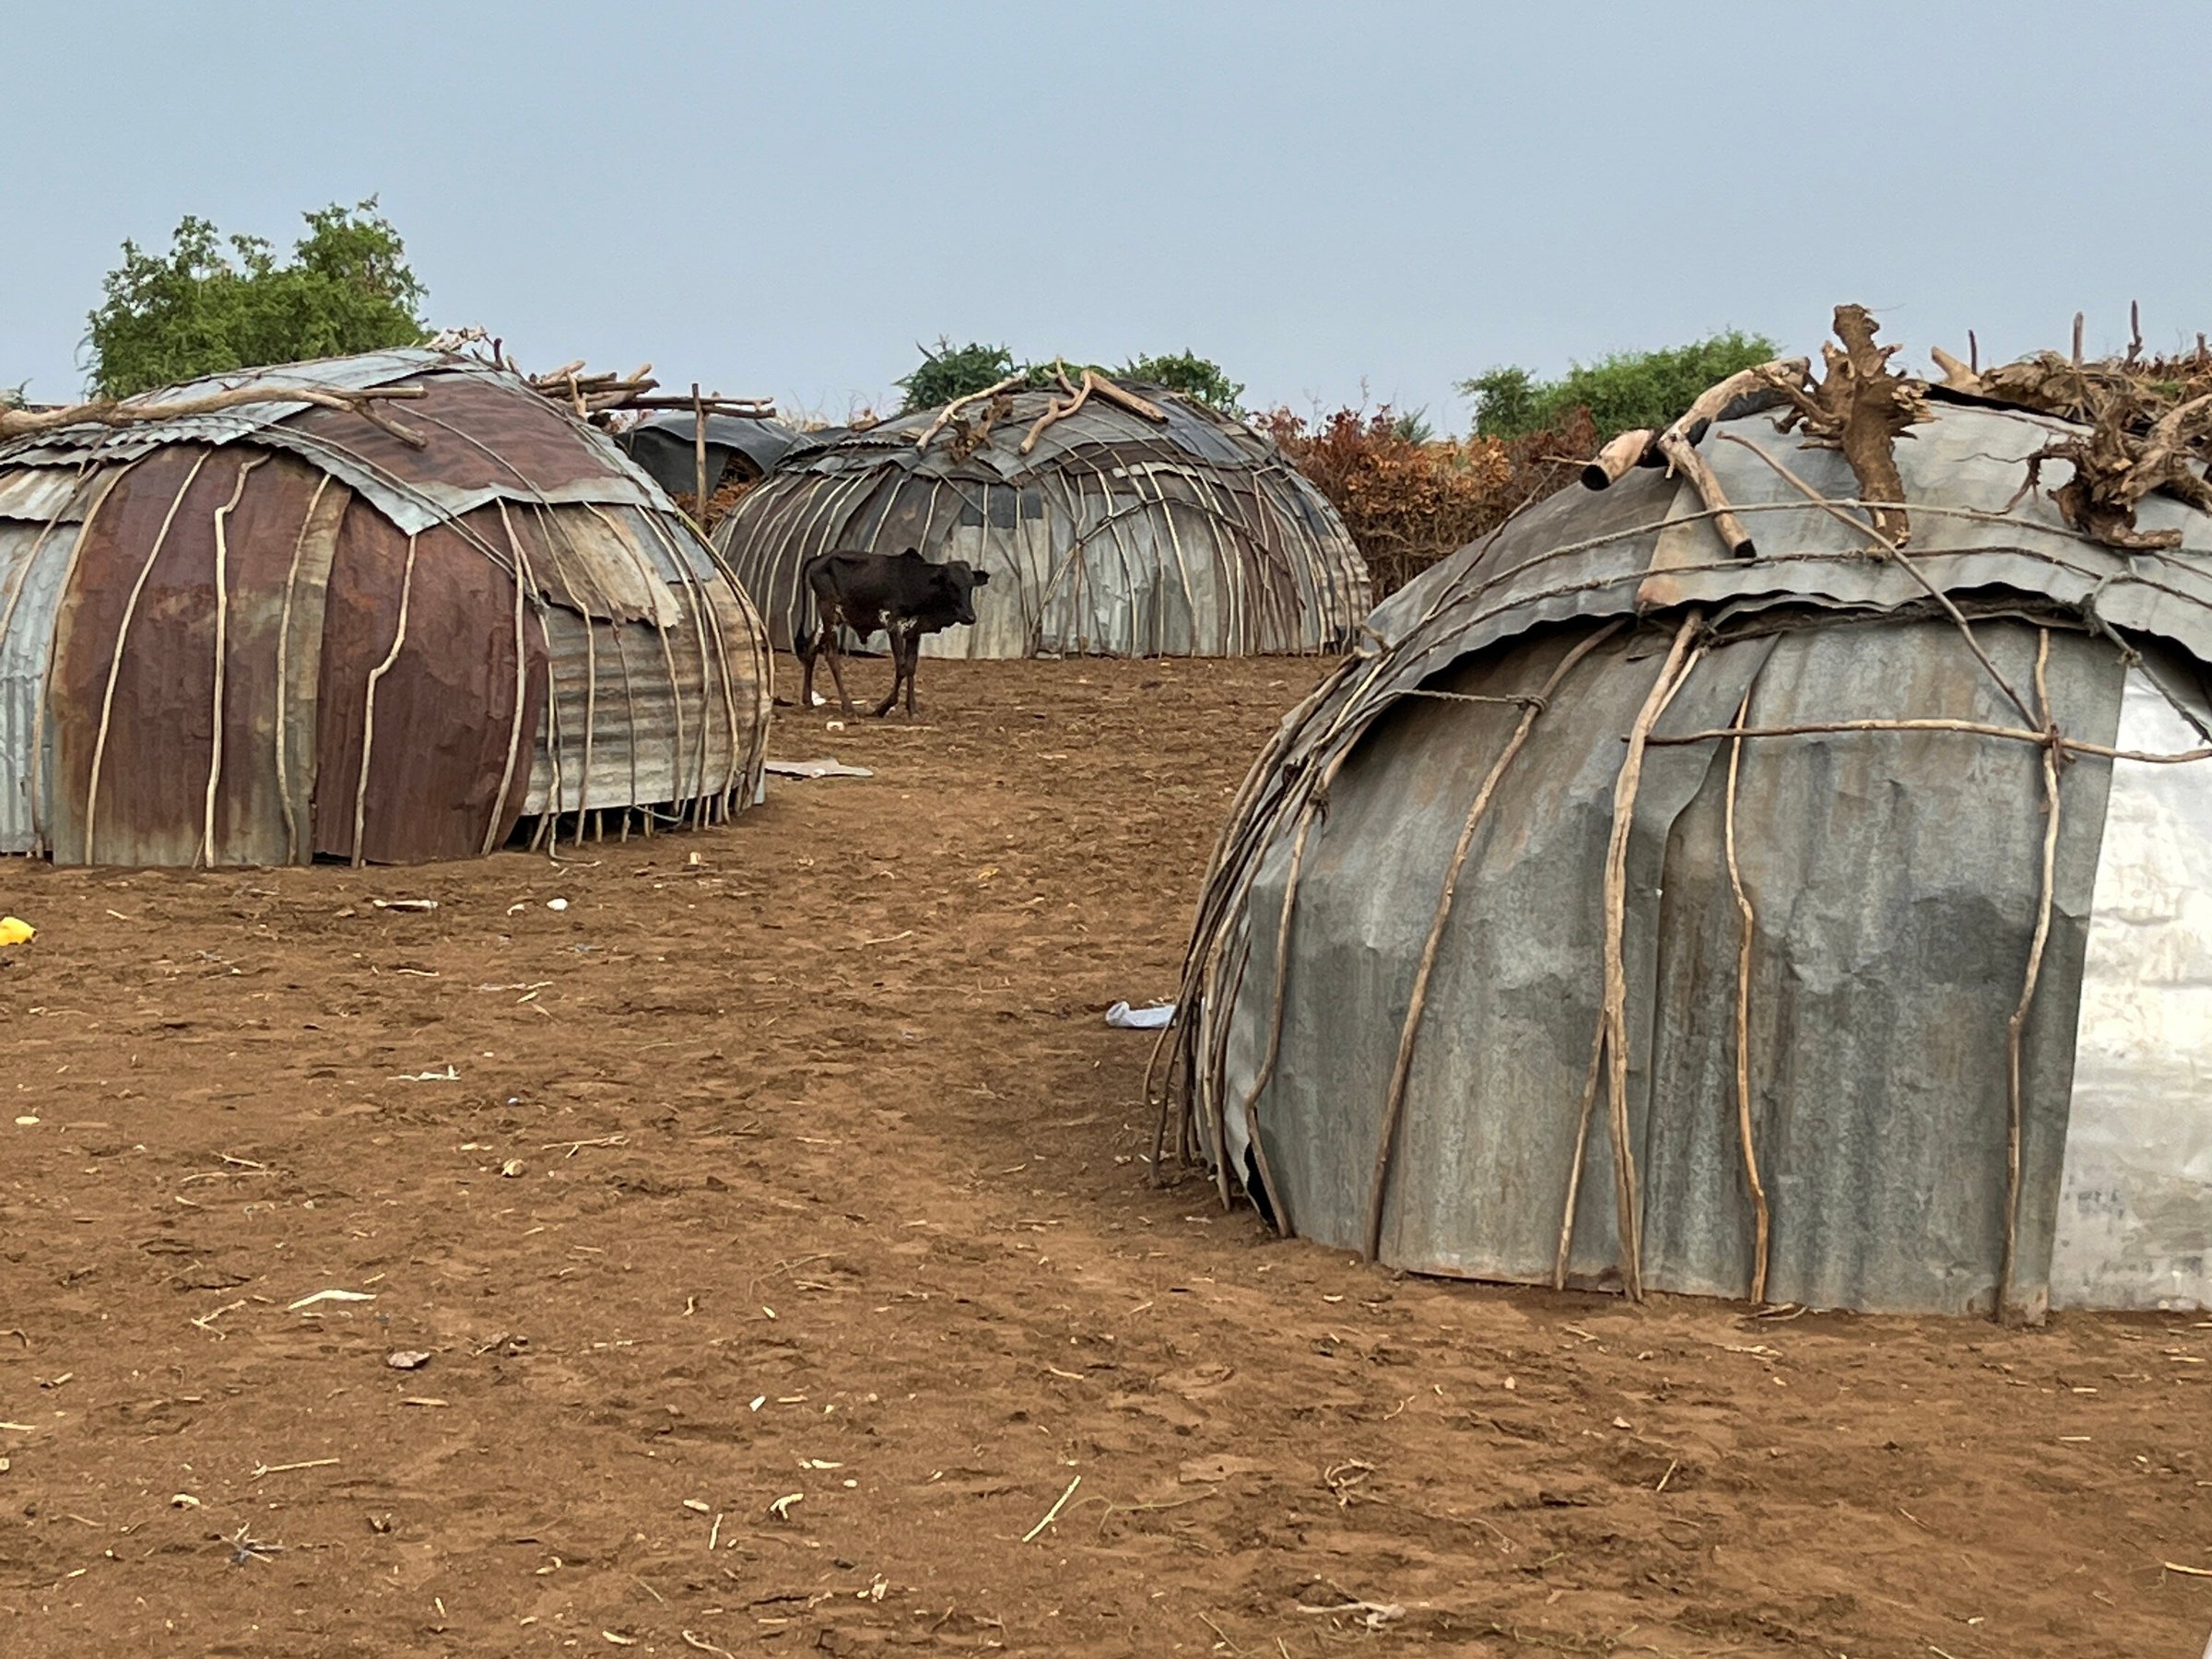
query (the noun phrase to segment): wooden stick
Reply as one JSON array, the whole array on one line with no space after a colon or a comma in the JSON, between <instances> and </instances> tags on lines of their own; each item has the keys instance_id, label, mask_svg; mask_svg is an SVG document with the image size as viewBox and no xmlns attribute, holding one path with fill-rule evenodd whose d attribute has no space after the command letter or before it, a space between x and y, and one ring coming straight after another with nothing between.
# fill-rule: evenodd
<instances>
[{"instance_id":1,"label":"wooden stick","mask_svg":"<svg viewBox=\"0 0 2212 1659\"><path fill-rule=\"evenodd\" d=\"M1672 468L1688 478L1712 516L1712 524L1731 556L1742 560L1756 557L1756 546L1750 534L1735 513L1715 475L1682 432L1671 428L1658 439L1658 448Z\"/></svg>"},{"instance_id":2,"label":"wooden stick","mask_svg":"<svg viewBox=\"0 0 2212 1659\"><path fill-rule=\"evenodd\" d=\"M692 520L703 535L706 520L707 501L707 448L704 408L699 382L694 382L690 387L694 422L695 493Z\"/></svg>"},{"instance_id":3,"label":"wooden stick","mask_svg":"<svg viewBox=\"0 0 2212 1659\"><path fill-rule=\"evenodd\" d=\"M1524 747L1546 703L1565 677L1593 649L1619 630L1623 619L1618 619L1583 638L1565 654L1524 711L1512 735L1483 779L1466 814L1448 864L1417 970L1407 1008L1402 1022L1394 1065L1383 1108L1382 1127L1371 1176L1364 1254L1371 1263L1379 1256L1386 1184L1421 1017L1444 929L1453 904L1457 884L1474 838L1505 771Z\"/></svg>"},{"instance_id":4,"label":"wooden stick","mask_svg":"<svg viewBox=\"0 0 2212 1659\"><path fill-rule=\"evenodd\" d=\"M2050 931L2054 894L2055 856L2060 829L2060 790L2057 729L2051 716L2046 674L2052 633L2040 628L2035 679L2039 701L2051 741L2046 743L2042 754L2045 824L2041 853L2038 910L2021 996L2007 1026L2007 1194L2003 1250L1994 1316L2001 1322L2007 1318L2013 1302L2017 1272L2018 1227L2022 1179L2023 1100L2021 1058L2025 1025L2036 991Z\"/></svg>"},{"instance_id":5,"label":"wooden stick","mask_svg":"<svg viewBox=\"0 0 2212 1659\"><path fill-rule=\"evenodd\" d=\"M277 696L273 723L275 767L286 833L288 864L299 864L299 826L291 797L287 742L288 715L290 702L289 631L300 568L321 500L332 480L331 474L322 473L307 507L289 565L279 615L276 651Z\"/></svg>"},{"instance_id":6,"label":"wooden stick","mask_svg":"<svg viewBox=\"0 0 2212 1659\"><path fill-rule=\"evenodd\" d=\"M1614 814L1605 874L1604 1011L1602 1016L1607 1053L1609 1113L1614 1154L1618 1234L1624 1290L1631 1300L1641 1300L1641 1228L1628 1097L1627 990L1624 950L1628 850L1646 745L1651 729L1694 667L1700 653L1690 653L1691 641L1702 624L1701 610L1691 609L1678 627L1666 658L1629 733L1628 750L1615 790Z\"/></svg>"},{"instance_id":7,"label":"wooden stick","mask_svg":"<svg viewBox=\"0 0 2212 1659\"><path fill-rule=\"evenodd\" d=\"M731 399L710 394L701 400L706 413L737 418L772 419L776 418L776 407L771 399ZM681 395L656 396L624 394L619 403L606 406L646 410L688 410L694 406L691 397Z\"/></svg>"},{"instance_id":8,"label":"wooden stick","mask_svg":"<svg viewBox=\"0 0 2212 1659\"><path fill-rule=\"evenodd\" d=\"M1666 429L1696 441L1701 440L1703 429L1735 407L1735 413L1748 413L1783 402L1785 395L1774 386L1777 378L1786 382L1801 382L1810 370L1809 359L1799 357L1773 360L1734 373L1699 394L1686 412Z\"/></svg>"},{"instance_id":9,"label":"wooden stick","mask_svg":"<svg viewBox=\"0 0 2212 1659\"><path fill-rule=\"evenodd\" d=\"M1565 1289L1572 1247L1582 1174L1585 1159L1605 1050L1606 1026L1602 1012L1596 1026L1583 1094L1553 1277L1553 1288Z\"/></svg>"},{"instance_id":10,"label":"wooden stick","mask_svg":"<svg viewBox=\"0 0 2212 1659\"><path fill-rule=\"evenodd\" d=\"M1080 1485L1082 1477L1078 1475L1072 1479L1067 1487L1047 1512L1021 1539L1024 1544L1033 1541L1057 1518L1068 1500Z\"/></svg>"},{"instance_id":11,"label":"wooden stick","mask_svg":"<svg viewBox=\"0 0 2212 1659\"><path fill-rule=\"evenodd\" d=\"M524 627L524 598L526 586L534 594L535 586L503 500L496 502L513 560L512 574L514 595L512 613L513 649L515 653L514 707L503 771L481 850L486 857L495 851L499 827L502 819L505 801L514 780L527 695L526 637Z\"/></svg>"},{"instance_id":12,"label":"wooden stick","mask_svg":"<svg viewBox=\"0 0 2212 1659\"><path fill-rule=\"evenodd\" d=\"M1659 433L1650 429L1636 429L1624 431L1606 442L1583 470L1580 479L1586 489L1605 490L1636 466L1653 465Z\"/></svg>"},{"instance_id":13,"label":"wooden stick","mask_svg":"<svg viewBox=\"0 0 2212 1659\"><path fill-rule=\"evenodd\" d=\"M114 428L185 418L253 404L298 402L359 414L416 449L427 448L428 438L393 422L371 406L379 401L419 399L426 394L419 385L349 389L258 382L250 385L160 403L101 400L50 410L0 409L0 441L89 423Z\"/></svg>"},{"instance_id":14,"label":"wooden stick","mask_svg":"<svg viewBox=\"0 0 2212 1659\"><path fill-rule=\"evenodd\" d=\"M1099 396L1156 424L1165 424L1169 418L1167 412L1155 404L1124 388L1110 379L1092 371L1086 371L1084 380Z\"/></svg>"},{"instance_id":15,"label":"wooden stick","mask_svg":"<svg viewBox=\"0 0 2212 1659\"><path fill-rule=\"evenodd\" d=\"M930 442L952 419L959 409L970 404L986 399L1026 383L1027 372L1017 372L1006 376L988 387L953 399L943 407L930 424L913 441L917 451L925 450Z\"/></svg>"},{"instance_id":16,"label":"wooden stick","mask_svg":"<svg viewBox=\"0 0 2212 1659\"><path fill-rule=\"evenodd\" d=\"M1685 414L1660 434L1655 446L1673 470L1688 477L1712 517L1713 525L1733 558L1747 559L1757 556L1754 540L1734 512L1713 472L1694 449L1708 427L1734 406L1741 412L1787 400L1790 387L1809 374L1809 359L1796 358L1773 360L1730 375L1698 396Z\"/></svg>"},{"instance_id":17,"label":"wooden stick","mask_svg":"<svg viewBox=\"0 0 2212 1659\"><path fill-rule=\"evenodd\" d=\"M1300 815L1291 853L1278 921L1269 1029L1262 1063L1244 1099L1242 1113L1248 1139L1273 1208L1279 1234L1292 1237L1293 1230L1277 1184L1274 1182L1259 1140L1256 1102L1273 1077L1278 1059L1285 1011L1289 943L1294 904L1311 830L1322 808L1319 792Z\"/></svg>"},{"instance_id":18,"label":"wooden stick","mask_svg":"<svg viewBox=\"0 0 2212 1659\"><path fill-rule=\"evenodd\" d=\"M1098 386L1097 377L1086 370L1080 388L1071 399L1054 398L1030 429L1018 447L1018 453L1023 456L1030 454L1045 430L1059 420L1081 408Z\"/></svg>"},{"instance_id":19,"label":"wooden stick","mask_svg":"<svg viewBox=\"0 0 2212 1659\"><path fill-rule=\"evenodd\" d=\"M203 833L197 858L202 866L212 868L215 864L215 821L223 759L229 607L227 578L227 519L241 500L249 475L271 457L264 453L241 462L230 500L214 514L214 577L215 621L210 760L205 794Z\"/></svg>"},{"instance_id":20,"label":"wooden stick","mask_svg":"<svg viewBox=\"0 0 2212 1659\"><path fill-rule=\"evenodd\" d=\"M1794 725L1714 728L1689 734L1648 738L1649 745L1661 746L1743 737L1759 738L1853 732L1950 732L2043 745L2053 743L2065 752L2155 764L2192 763L2212 759L2212 747L2167 754L2118 748L2033 731L1948 718L1907 718L1847 720L1806 723Z\"/></svg>"},{"instance_id":21,"label":"wooden stick","mask_svg":"<svg viewBox=\"0 0 2212 1659\"><path fill-rule=\"evenodd\" d=\"M366 863L364 845L366 799L374 732L374 708L378 685L395 663L405 643L411 596L411 580L417 554L417 536L408 535L398 615L391 647L383 659L370 671L365 690L362 754L357 781L351 864L361 868Z\"/></svg>"},{"instance_id":22,"label":"wooden stick","mask_svg":"<svg viewBox=\"0 0 2212 1659\"><path fill-rule=\"evenodd\" d=\"M103 696L88 783L85 819L84 858L88 865L94 863L99 785L121 665L137 603L183 500L206 462L217 452L208 448L196 457L171 504L145 562L129 593L118 629ZM31 768L35 773L37 758L34 750Z\"/></svg>"},{"instance_id":23,"label":"wooden stick","mask_svg":"<svg viewBox=\"0 0 2212 1659\"><path fill-rule=\"evenodd\" d=\"M1749 1000L1756 916L1742 878L1735 833L1738 784L1743 739L1738 736L1731 744L1724 816L1724 844L1730 884L1741 922L1735 1011L1735 1084L1740 1147L1756 1219L1750 1300L1755 1303L1765 1302L1770 1257L1771 1215L1768 1196L1759 1171L1753 1130L1750 1086ZM1752 692L1747 688L1737 712L1736 725L1745 724Z\"/></svg>"}]
</instances>

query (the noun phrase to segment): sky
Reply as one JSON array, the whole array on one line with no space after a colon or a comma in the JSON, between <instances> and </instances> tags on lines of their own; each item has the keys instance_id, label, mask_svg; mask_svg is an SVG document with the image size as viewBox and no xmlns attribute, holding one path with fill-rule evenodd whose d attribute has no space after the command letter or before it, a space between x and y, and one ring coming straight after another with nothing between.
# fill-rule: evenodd
<instances>
[{"instance_id":1,"label":"sky","mask_svg":"<svg viewBox=\"0 0 2212 1659\"><path fill-rule=\"evenodd\" d=\"M1572 362L1738 327L1810 350L1840 300L1867 303L1915 360L1977 330L1984 361L2063 344L2081 310L2092 348L2124 343L2132 300L2155 347L2212 328L2212 217L2198 210L2212 149L2212 78L2201 74L2212 13L2203 3L1574 6L1204 0L787 6L571 3L364 6L0 0L0 381L57 401L81 390L84 322L125 238L161 249L186 213L288 245L307 208L376 195L404 237L434 325L484 325L529 370L582 359L835 418L896 403L893 383L939 335L1096 361L1190 347L1220 362L1255 406L1390 403L1464 431L1462 380L1507 362L1555 375Z\"/></svg>"}]
</instances>

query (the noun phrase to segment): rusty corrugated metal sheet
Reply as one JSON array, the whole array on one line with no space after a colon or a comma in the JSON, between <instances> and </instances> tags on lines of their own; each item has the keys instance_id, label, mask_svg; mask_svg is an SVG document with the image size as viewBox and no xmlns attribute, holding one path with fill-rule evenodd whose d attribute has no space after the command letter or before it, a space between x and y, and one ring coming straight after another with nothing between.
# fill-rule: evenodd
<instances>
[{"instance_id":1,"label":"rusty corrugated metal sheet","mask_svg":"<svg viewBox=\"0 0 2212 1659\"><path fill-rule=\"evenodd\" d=\"M52 674L53 798L50 819L53 852L59 862L190 865L201 848L205 794L212 748L216 614L214 596L216 513L232 505L253 453L177 444L150 453L121 478L82 536L73 582L63 598Z\"/></svg>"},{"instance_id":2,"label":"rusty corrugated metal sheet","mask_svg":"<svg viewBox=\"0 0 2212 1659\"><path fill-rule=\"evenodd\" d=\"M291 450L344 481L404 529L418 532L494 500L589 502L665 509L659 488L618 446L510 373L465 357L418 348L226 374L144 394L139 401L159 406L207 391L262 383L331 389L417 385L424 395L389 404L390 418L428 441L419 450L351 413L302 403L275 401L119 429L90 425L49 432L0 446L0 469L70 467L136 458L171 443L241 443Z\"/></svg>"},{"instance_id":3,"label":"rusty corrugated metal sheet","mask_svg":"<svg viewBox=\"0 0 2212 1659\"><path fill-rule=\"evenodd\" d=\"M311 384L371 385L417 377L429 394L400 406L434 441L419 452L345 413L276 403L116 434L90 429L47 434L0 453L0 848L51 848L61 861L218 865L340 857L387 863L470 855L503 843L524 812L660 806L669 816L716 819L752 802L766 743L770 669L759 618L712 554L636 468L601 436L512 378L459 359L401 353L287 371ZM9 514L36 510L63 520L39 545L43 526ZM611 693L626 661L641 672L619 701ZM567 759L574 788L550 788L550 767Z\"/></svg>"},{"instance_id":4,"label":"rusty corrugated metal sheet","mask_svg":"<svg viewBox=\"0 0 2212 1659\"><path fill-rule=\"evenodd\" d=\"M319 854L381 864L476 856L497 822L512 824L516 805L498 793L509 753L528 742L532 725L527 689L540 677L524 664L524 702L519 707L512 582L456 533L442 527L411 536L358 502L350 510L330 577L320 684L315 850Z\"/></svg>"},{"instance_id":5,"label":"rusty corrugated metal sheet","mask_svg":"<svg viewBox=\"0 0 2212 1659\"><path fill-rule=\"evenodd\" d=\"M1243 424L1189 400L1147 390L1170 417L1162 427L1100 400L1048 428L1028 457L1018 448L1050 395L1023 393L973 453L955 459L950 433L915 450L935 412L905 417L866 431L808 435L717 527L716 542L740 582L761 605L773 642L785 648L812 618L799 575L808 559L840 548L895 552L912 545L934 560L967 559L993 578L974 597L977 624L931 636L923 646L929 655L1017 656L1045 653L1225 654L1339 650L1352 638L1369 606L1368 572L1335 512L1265 439Z\"/></svg>"}]
</instances>

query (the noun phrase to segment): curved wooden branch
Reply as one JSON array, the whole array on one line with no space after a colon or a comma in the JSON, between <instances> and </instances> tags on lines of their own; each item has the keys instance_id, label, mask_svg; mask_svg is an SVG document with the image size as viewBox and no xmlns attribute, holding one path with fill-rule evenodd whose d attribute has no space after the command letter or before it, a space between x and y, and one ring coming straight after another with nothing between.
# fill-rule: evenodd
<instances>
[{"instance_id":1,"label":"curved wooden branch","mask_svg":"<svg viewBox=\"0 0 2212 1659\"><path fill-rule=\"evenodd\" d=\"M952 420L959 409L968 405L1024 384L1026 373L1015 373L1006 377L988 387L953 399L943 407L930 424L914 441L917 451L925 450L937 434Z\"/></svg>"},{"instance_id":2,"label":"curved wooden branch","mask_svg":"<svg viewBox=\"0 0 2212 1659\"><path fill-rule=\"evenodd\" d=\"M1580 478L1584 488L1594 491L1607 488L1635 467L1657 465L1662 458L1656 450L1657 432L1650 429L1636 429L1623 431L1606 442L1583 468Z\"/></svg>"},{"instance_id":3,"label":"curved wooden branch","mask_svg":"<svg viewBox=\"0 0 2212 1659\"><path fill-rule=\"evenodd\" d=\"M0 441L82 425L100 425L116 429L204 415L249 405L293 401L358 414L417 450L427 447L428 438L393 421L373 406L381 402L418 399L425 394L421 386L340 388L260 382L161 403L102 400L51 410L0 409Z\"/></svg>"},{"instance_id":4,"label":"curved wooden branch","mask_svg":"<svg viewBox=\"0 0 2212 1659\"><path fill-rule=\"evenodd\" d=\"M1169 418L1167 412L1147 399L1128 391L1104 376L1087 370L1084 380L1096 394L1141 418L1158 424L1164 424Z\"/></svg>"},{"instance_id":5,"label":"curved wooden branch","mask_svg":"<svg viewBox=\"0 0 2212 1659\"><path fill-rule=\"evenodd\" d=\"M1672 470L1688 477L1712 517L1713 525L1733 557L1748 559L1757 554L1753 537L1736 516L1710 465L1696 452L1695 446L1714 420L1756 412L1800 395L1793 390L1809 375L1809 359L1796 358L1776 359L1736 372L1701 393L1686 412L1656 438L1654 447Z\"/></svg>"},{"instance_id":6,"label":"curved wooden branch","mask_svg":"<svg viewBox=\"0 0 2212 1659\"><path fill-rule=\"evenodd\" d=\"M1018 446L1018 453L1026 456L1030 453L1045 430L1059 420L1079 410L1101 383L1094 372L1086 370L1080 387L1071 398L1054 398L1044 412L1032 426Z\"/></svg>"}]
</instances>

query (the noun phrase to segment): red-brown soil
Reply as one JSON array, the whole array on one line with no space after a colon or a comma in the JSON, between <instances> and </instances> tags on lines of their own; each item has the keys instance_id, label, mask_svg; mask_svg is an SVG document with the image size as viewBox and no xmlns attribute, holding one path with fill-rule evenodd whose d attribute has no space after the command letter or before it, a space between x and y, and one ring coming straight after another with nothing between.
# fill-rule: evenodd
<instances>
[{"instance_id":1,"label":"red-brown soil","mask_svg":"<svg viewBox=\"0 0 2212 1659\"><path fill-rule=\"evenodd\" d=\"M132 874L10 866L0 904L41 929L0 969L11 1101L0 1126L0 1645L6 1654L1017 1653L1312 1655L1339 1650L1909 1656L2195 1654L2212 1615L2212 1332L2201 1317L2057 1318L2047 1330L1653 1303L1399 1279L1220 1210L1205 1181L1151 1186L1140 1077L1151 1039L1103 1025L1108 1002L1170 994L1194 884L1229 792L1275 718L1320 671L1316 664L930 663L920 728L784 714L774 752L867 764L876 779L771 783L767 805L726 830L426 869ZM432 914L374 909L373 899L434 898Z\"/></svg>"}]
</instances>

